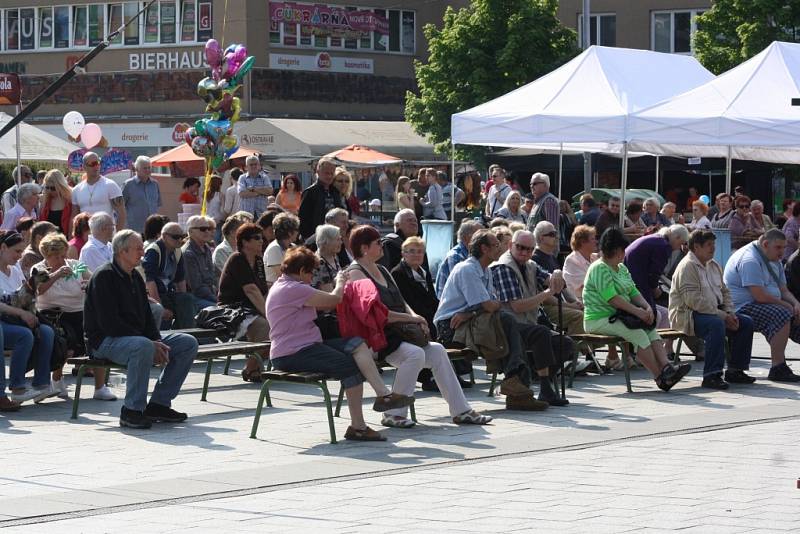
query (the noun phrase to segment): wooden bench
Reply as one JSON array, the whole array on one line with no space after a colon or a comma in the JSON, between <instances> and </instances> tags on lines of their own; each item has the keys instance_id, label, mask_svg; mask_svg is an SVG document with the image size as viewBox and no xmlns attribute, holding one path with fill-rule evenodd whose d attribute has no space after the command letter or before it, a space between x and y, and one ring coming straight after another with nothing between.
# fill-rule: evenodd
<instances>
[{"instance_id":1,"label":"wooden bench","mask_svg":"<svg viewBox=\"0 0 800 534\"><path fill-rule=\"evenodd\" d=\"M250 437L255 440L262 410L265 400L267 407L272 407L271 398L269 392L270 387L273 382L280 382L309 385L318 388L322 391L326 407L332 445L337 443L334 424L334 415L327 383L331 378L323 374L306 372L295 373L273 370L268 370L262 373L263 382L255 414ZM470 351L464 349L448 348L447 353L451 361L469 359L474 359L475 355ZM339 417L345 389L340 388L335 411L335 417ZM388 368L393 367L384 361L377 361L375 365L379 368ZM410 404L410 416L413 421L417 422L414 405Z\"/></svg>"},{"instance_id":2,"label":"wooden bench","mask_svg":"<svg viewBox=\"0 0 800 534\"><path fill-rule=\"evenodd\" d=\"M200 401L206 401L207 394L213 362L216 359L239 354L252 355L260 358L259 352L269 350L270 342L229 342L199 346L195 361L203 361L207 362L205 371L204 382ZM86 369L101 368L108 370L127 370L126 365L118 364L109 360L93 358L85 356L81 357L69 358L66 362L78 366L78 370L71 419L77 418L82 382Z\"/></svg>"}]
</instances>

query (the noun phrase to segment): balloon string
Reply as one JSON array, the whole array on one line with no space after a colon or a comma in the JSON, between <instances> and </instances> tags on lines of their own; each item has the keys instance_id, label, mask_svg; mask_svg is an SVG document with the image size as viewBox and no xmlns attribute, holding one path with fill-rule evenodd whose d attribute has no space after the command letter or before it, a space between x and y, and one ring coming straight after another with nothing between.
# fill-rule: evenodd
<instances>
[{"instance_id":1,"label":"balloon string","mask_svg":"<svg viewBox=\"0 0 800 534\"><path fill-rule=\"evenodd\" d=\"M225 33L227 17L228 11L227 13L228 5L228 0L225 0L225 4L223 16L222 38L221 39L221 47L224 51L225 47Z\"/></svg>"},{"instance_id":2,"label":"balloon string","mask_svg":"<svg viewBox=\"0 0 800 534\"><path fill-rule=\"evenodd\" d=\"M212 162L211 158L206 158L206 168L204 188L201 209L201 215L204 216L206 215L207 201L207 196L210 186L210 182L212 171Z\"/></svg>"}]
</instances>

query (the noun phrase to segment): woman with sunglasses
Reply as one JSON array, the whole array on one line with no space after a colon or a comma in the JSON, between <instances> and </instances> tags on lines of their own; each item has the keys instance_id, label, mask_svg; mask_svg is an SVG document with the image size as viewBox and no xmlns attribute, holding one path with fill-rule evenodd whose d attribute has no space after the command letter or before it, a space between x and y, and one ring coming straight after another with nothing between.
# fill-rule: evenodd
<instances>
[{"instance_id":1,"label":"woman with sunglasses","mask_svg":"<svg viewBox=\"0 0 800 534\"><path fill-rule=\"evenodd\" d=\"M39 220L52 222L65 236L70 235L72 227L72 207L71 203L72 189L67 182L65 177L62 172L57 169L52 169L45 174L44 183L44 199Z\"/></svg>"},{"instance_id":2,"label":"woman with sunglasses","mask_svg":"<svg viewBox=\"0 0 800 534\"><path fill-rule=\"evenodd\" d=\"M266 341L269 337L269 326L266 319L265 304L265 297L267 293L267 283L262 255L262 227L252 223L245 223L236 232L237 251L232 253L225 264L220 278L217 302L220 306L239 307L248 314L240 325L236 338L246 335L247 341ZM261 382L261 366L259 361L253 358L248 358L242 377L244 381Z\"/></svg>"},{"instance_id":3,"label":"woman with sunglasses","mask_svg":"<svg viewBox=\"0 0 800 534\"><path fill-rule=\"evenodd\" d=\"M216 305L218 291L212 256L213 250L209 243L213 241L215 230L215 222L211 217L195 215L187 219L187 228L189 236L189 241L183 254L188 287L188 291L193 295L195 302L195 310L198 311L206 307Z\"/></svg>"},{"instance_id":4,"label":"woman with sunglasses","mask_svg":"<svg viewBox=\"0 0 800 534\"><path fill-rule=\"evenodd\" d=\"M735 211L730 219L729 226L732 248L737 249L758 238L763 232L763 226L759 230L759 226L750 212L751 204L750 198L744 195L740 195L735 198Z\"/></svg>"},{"instance_id":5,"label":"woman with sunglasses","mask_svg":"<svg viewBox=\"0 0 800 534\"><path fill-rule=\"evenodd\" d=\"M24 275L17 264L22 255L24 244L22 236L17 231L0 231L0 328L2 347L12 351L10 370L10 383L11 395L10 400L6 395L5 364L0 367L0 411L14 411L19 409L19 404L32 399L37 402L56 394L51 386L50 377L54 332L49 326L40 324L35 314L13 305L15 292L25 283ZM36 355L32 387L26 386L25 373L36 342Z\"/></svg>"}]
</instances>

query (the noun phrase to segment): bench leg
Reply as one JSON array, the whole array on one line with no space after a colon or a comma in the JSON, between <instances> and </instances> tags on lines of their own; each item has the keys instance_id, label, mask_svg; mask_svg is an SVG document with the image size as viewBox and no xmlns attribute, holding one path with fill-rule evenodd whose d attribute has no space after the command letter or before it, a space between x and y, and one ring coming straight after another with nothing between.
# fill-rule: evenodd
<instances>
[{"instance_id":1,"label":"bench leg","mask_svg":"<svg viewBox=\"0 0 800 534\"><path fill-rule=\"evenodd\" d=\"M590 345L589 350L590 350L589 355L590 358L599 371L599 373L601 376L607 373L604 370L603 365L602 367L597 359L596 353L593 346L592 348Z\"/></svg>"},{"instance_id":2,"label":"bench leg","mask_svg":"<svg viewBox=\"0 0 800 534\"><path fill-rule=\"evenodd\" d=\"M267 379L262 386L257 407L250 436L251 440L256 438L257 431L263 406L265 399L268 407L271 407L271 400L269 394L269 388L271 381Z\"/></svg>"},{"instance_id":3,"label":"bench leg","mask_svg":"<svg viewBox=\"0 0 800 534\"><path fill-rule=\"evenodd\" d=\"M232 354L229 354L226 359L226 363L223 370L223 374L225 375L229 375L230 366L232 358Z\"/></svg>"},{"instance_id":4,"label":"bench leg","mask_svg":"<svg viewBox=\"0 0 800 534\"><path fill-rule=\"evenodd\" d=\"M207 392L210 380L210 377L213 364L213 358L208 358L204 379L204 382L201 397L201 401L207 401Z\"/></svg>"},{"instance_id":5,"label":"bench leg","mask_svg":"<svg viewBox=\"0 0 800 534\"><path fill-rule=\"evenodd\" d=\"M341 406L342 406L344 394L344 388L340 386L340 390L338 395L337 402L335 410L335 417L340 417Z\"/></svg>"},{"instance_id":6,"label":"bench leg","mask_svg":"<svg viewBox=\"0 0 800 534\"><path fill-rule=\"evenodd\" d=\"M331 439L331 444L336 444L337 442L336 438L332 407L330 395L327 386L326 381L322 381L317 383L323 393L327 414Z\"/></svg>"},{"instance_id":7,"label":"bench leg","mask_svg":"<svg viewBox=\"0 0 800 534\"><path fill-rule=\"evenodd\" d=\"M413 402L409 407L409 411L411 420L416 423L417 423L417 419L415 409L415 405Z\"/></svg>"},{"instance_id":8,"label":"bench leg","mask_svg":"<svg viewBox=\"0 0 800 534\"><path fill-rule=\"evenodd\" d=\"M674 355L674 364L679 364L681 360L680 358L682 345L683 343L683 339L682 337L678 339L678 341L677 346Z\"/></svg>"},{"instance_id":9,"label":"bench leg","mask_svg":"<svg viewBox=\"0 0 800 534\"><path fill-rule=\"evenodd\" d=\"M497 379L497 374L496 372L492 374L491 379L490 386L488 394L488 397L493 397Z\"/></svg>"},{"instance_id":10,"label":"bench leg","mask_svg":"<svg viewBox=\"0 0 800 534\"><path fill-rule=\"evenodd\" d=\"M622 356L625 375L626 385L628 393L633 393L632 389L630 377L630 369L628 363L628 359L630 355L629 347L628 343L623 341L620 345L621 347Z\"/></svg>"},{"instance_id":11,"label":"bench leg","mask_svg":"<svg viewBox=\"0 0 800 534\"><path fill-rule=\"evenodd\" d=\"M71 419L77 419L78 409L80 399L80 395L83 377L88 367L84 364L81 364L78 369L76 381L76 387L73 400Z\"/></svg>"},{"instance_id":12,"label":"bench leg","mask_svg":"<svg viewBox=\"0 0 800 534\"><path fill-rule=\"evenodd\" d=\"M570 388L574 387L573 386L577 363L578 363L578 355L581 353L577 349L573 356L572 360L572 364L570 368L568 386ZM561 372L563 372L563 368L562 366ZM563 392L565 396L566 392Z\"/></svg>"}]
</instances>

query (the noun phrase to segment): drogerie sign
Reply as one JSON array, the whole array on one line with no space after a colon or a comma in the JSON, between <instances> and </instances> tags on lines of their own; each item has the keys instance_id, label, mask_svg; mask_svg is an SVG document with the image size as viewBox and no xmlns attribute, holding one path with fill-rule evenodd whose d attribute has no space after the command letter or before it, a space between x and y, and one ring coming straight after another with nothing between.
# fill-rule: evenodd
<instances>
[{"instance_id":1,"label":"drogerie sign","mask_svg":"<svg viewBox=\"0 0 800 534\"><path fill-rule=\"evenodd\" d=\"M20 103L20 84L19 77L15 74L0 74L0 105L16 105Z\"/></svg>"}]
</instances>

